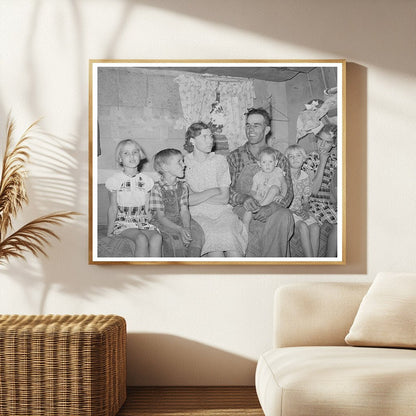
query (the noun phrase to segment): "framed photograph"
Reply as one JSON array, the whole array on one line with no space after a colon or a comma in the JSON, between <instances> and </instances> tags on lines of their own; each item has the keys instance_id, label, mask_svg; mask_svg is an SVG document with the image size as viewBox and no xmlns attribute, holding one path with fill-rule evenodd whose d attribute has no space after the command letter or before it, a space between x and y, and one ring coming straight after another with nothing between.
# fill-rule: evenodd
<instances>
[{"instance_id":1,"label":"framed photograph","mask_svg":"<svg viewBox=\"0 0 416 416\"><path fill-rule=\"evenodd\" d=\"M335 60L228 60L156 61L142 60L90 60L89 111L89 264L298 264L345 264L345 60Z\"/></svg>"}]
</instances>

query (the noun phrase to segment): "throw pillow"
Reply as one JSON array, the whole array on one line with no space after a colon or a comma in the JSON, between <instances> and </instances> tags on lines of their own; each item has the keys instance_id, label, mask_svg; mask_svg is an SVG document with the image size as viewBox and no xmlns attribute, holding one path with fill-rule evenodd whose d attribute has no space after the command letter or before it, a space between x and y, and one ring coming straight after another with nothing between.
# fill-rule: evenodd
<instances>
[{"instance_id":1,"label":"throw pillow","mask_svg":"<svg viewBox=\"0 0 416 416\"><path fill-rule=\"evenodd\" d=\"M357 346L390 347L416 348L416 274L380 273L376 277L362 301L350 330L345 339L347 344Z\"/></svg>"}]
</instances>

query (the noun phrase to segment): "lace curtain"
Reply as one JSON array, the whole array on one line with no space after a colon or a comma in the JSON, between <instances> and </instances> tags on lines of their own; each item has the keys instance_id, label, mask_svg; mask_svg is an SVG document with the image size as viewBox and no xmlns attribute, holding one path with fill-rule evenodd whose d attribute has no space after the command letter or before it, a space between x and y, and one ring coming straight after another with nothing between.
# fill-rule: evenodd
<instances>
[{"instance_id":1,"label":"lace curtain","mask_svg":"<svg viewBox=\"0 0 416 416\"><path fill-rule=\"evenodd\" d=\"M208 123L210 120L210 113L212 106L216 99L217 91L220 95L220 102L224 110L224 124L222 133L227 137L230 151L241 145L246 141L245 132L245 113L247 109L253 106L255 95L253 81L248 79L236 80L229 80L225 77L223 81L202 76L189 74L183 74L174 79L179 84L179 91L183 112L183 119L177 121L177 128L186 128L194 122L201 121Z\"/></svg>"}]
</instances>

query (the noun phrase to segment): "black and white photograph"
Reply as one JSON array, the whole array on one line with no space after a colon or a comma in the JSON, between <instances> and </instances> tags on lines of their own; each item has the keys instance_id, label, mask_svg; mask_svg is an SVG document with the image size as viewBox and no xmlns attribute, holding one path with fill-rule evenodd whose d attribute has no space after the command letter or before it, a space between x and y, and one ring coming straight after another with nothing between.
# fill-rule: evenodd
<instances>
[{"instance_id":1,"label":"black and white photograph","mask_svg":"<svg viewBox=\"0 0 416 416\"><path fill-rule=\"evenodd\" d=\"M345 60L337 60L239 61L90 61L90 96L89 113L90 129L89 158L90 180L89 263L184 264L345 264Z\"/></svg>"}]
</instances>

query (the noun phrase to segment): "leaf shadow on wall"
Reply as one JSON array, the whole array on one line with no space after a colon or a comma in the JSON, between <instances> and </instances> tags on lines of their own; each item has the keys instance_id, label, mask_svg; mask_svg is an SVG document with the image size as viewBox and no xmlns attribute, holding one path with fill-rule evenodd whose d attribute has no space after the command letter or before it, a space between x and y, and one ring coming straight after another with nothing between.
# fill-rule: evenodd
<instances>
[{"instance_id":1,"label":"leaf shadow on wall","mask_svg":"<svg viewBox=\"0 0 416 416\"><path fill-rule=\"evenodd\" d=\"M25 256L26 262L22 260L13 260L2 269L15 281L19 282L26 297L25 301L30 309L38 310L40 314L57 312L47 308L48 295L53 288L70 295L74 294L77 299L90 299L108 289L122 290L128 287L144 287L149 281L145 274L126 273L126 267L102 267L98 278L85 273L88 251L87 215L81 215L72 220L66 221L60 226L52 227L61 240L50 239L50 246L46 247L47 258L42 256L36 258L28 252ZM82 187L77 180L78 160L78 150L72 138L62 138L37 129L29 142L31 157L28 167L29 175L27 182L29 198L29 206L24 208L18 215L16 225L53 211L73 210L78 193L86 193L86 184ZM73 256L80 250L86 255L81 257ZM39 292L32 289L38 286L42 287ZM15 311L19 314L20 303ZM82 273L75 272L83 269Z\"/></svg>"},{"instance_id":2,"label":"leaf shadow on wall","mask_svg":"<svg viewBox=\"0 0 416 416\"><path fill-rule=\"evenodd\" d=\"M74 294L77 299L90 299L108 289L121 290L126 287L140 287L146 284L146 274L126 273L126 268L102 268L98 279L85 273L88 251L87 215L83 214L60 227L53 227L61 241L51 240L51 246L46 248L49 258L36 258L30 254L25 255L27 262L13 260L0 271L19 283L24 296L23 303L29 311L37 310L41 313L55 313L47 307L47 301L52 288L68 294ZM54 211L67 210L84 211L87 202L88 180L87 146L88 142L88 100L82 100L79 104L78 118L74 124L75 134L64 137L37 130L35 140L30 142L31 152L31 162L29 166L29 177L27 181L30 203L19 215L18 220L26 222L37 216ZM42 20L50 9L47 4L37 0L33 5L29 23L30 27L26 41L26 50L24 55L27 81L27 90L25 94L26 105L34 119L44 115L43 90L43 74L50 72L58 80L63 77L61 72L53 72L48 66L48 60L40 60L38 55L39 37L43 35ZM57 13L55 22L59 26L59 18L65 17L66 22L76 27L76 54L70 63L72 69L70 82L73 87L72 91L80 97L87 97L88 85L88 72L85 66L85 35L79 3L75 1L66 1L58 8L52 10ZM8 111L1 101L0 110L4 121ZM57 36L55 42L65 42L65 38ZM41 125L47 125L49 120L47 114ZM16 313L21 312L21 304L16 304ZM85 256L75 256L81 251ZM61 91L68 93L67 88Z\"/></svg>"}]
</instances>

